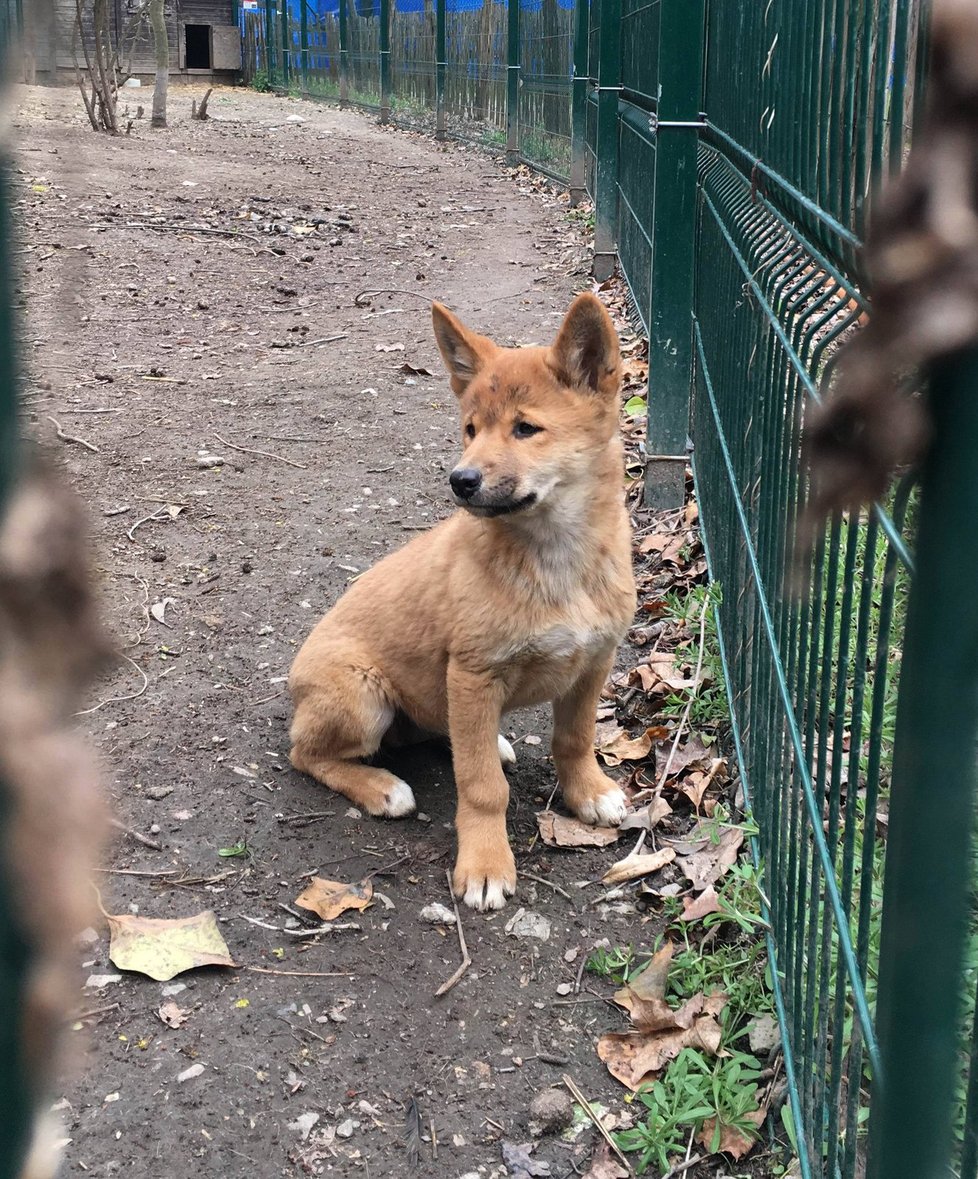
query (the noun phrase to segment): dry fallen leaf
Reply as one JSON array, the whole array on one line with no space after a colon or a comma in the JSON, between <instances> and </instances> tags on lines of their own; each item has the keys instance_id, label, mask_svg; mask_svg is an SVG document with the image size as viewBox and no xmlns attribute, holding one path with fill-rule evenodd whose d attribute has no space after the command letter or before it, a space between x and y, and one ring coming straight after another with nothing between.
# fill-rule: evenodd
<instances>
[{"instance_id":1,"label":"dry fallen leaf","mask_svg":"<svg viewBox=\"0 0 978 1179\"><path fill-rule=\"evenodd\" d=\"M607 765L615 766L626 760L640 760L647 756L652 748L653 742L663 734L661 726L647 728L638 738L630 738L626 732L619 730L612 737L601 742L598 746L598 754Z\"/></svg>"},{"instance_id":2,"label":"dry fallen leaf","mask_svg":"<svg viewBox=\"0 0 978 1179\"><path fill-rule=\"evenodd\" d=\"M615 1157L606 1142L602 1141L596 1150L592 1160L590 1169L582 1179L627 1179L629 1173Z\"/></svg>"},{"instance_id":3,"label":"dry fallen leaf","mask_svg":"<svg viewBox=\"0 0 978 1179\"><path fill-rule=\"evenodd\" d=\"M727 1154L736 1161L747 1155L759 1139L757 1135L748 1136L738 1128L725 1125L721 1126L719 1142L715 1152L712 1147L716 1125L716 1118L709 1118L704 1121L698 1140L710 1152ZM745 1120L759 1127L766 1117L766 1109L760 1109L743 1115Z\"/></svg>"},{"instance_id":4,"label":"dry fallen leaf","mask_svg":"<svg viewBox=\"0 0 978 1179\"><path fill-rule=\"evenodd\" d=\"M660 795L646 805L628 813L618 828L622 831L636 829L651 831L667 816L672 813L672 808Z\"/></svg>"},{"instance_id":5,"label":"dry fallen leaf","mask_svg":"<svg viewBox=\"0 0 978 1179\"><path fill-rule=\"evenodd\" d=\"M363 910L372 902L373 890L372 884L368 879L356 884L327 880L314 876L306 888L294 902L297 906L316 913L325 921L333 920L342 913L351 910Z\"/></svg>"},{"instance_id":6,"label":"dry fallen leaf","mask_svg":"<svg viewBox=\"0 0 978 1179\"><path fill-rule=\"evenodd\" d=\"M684 745L678 746L669 765L670 780L692 766L708 770L712 760L719 761L724 759L711 759L711 752L697 736L691 736ZM664 768L669 758L672 746L672 741L661 741L656 746L656 765Z\"/></svg>"},{"instance_id":7,"label":"dry fallen leaf","mask_svg":"<svg viewBox=\"0 0 978 1179\"><path fill-rule=\"evenodd\" d=\"M576 819L563 816L551 811L538 812L536 818L541 837L548 846L571 847L604 847L616 842L619 837L619 829L610 827L598 827L587 825Z\"/></svg>"},{"instance_id":8,"label":"dry fallen leaf","mask_svg":"<svg viewBox=\"0 0 978 1179\"><path fill-rule=\"evenodd\" d=\"M700 919L710 914L721 911L717 894L711 883L699 896L692 898L688 896L683 899L683 911L679 920L691 921Z\"/></svg>"},{"instance_id":9,"label":"dry fallen leaf","mask_svg":"<svg viewBox=\"0 0 978 1179\"><path fill-rule=\"evenodd\" d=\"M168 1000L162 1004L157 1013L163 1023L172 1028L179 1028L185 1023L190 1014L188 1011L181 1008L172 1000Z\"/></svg>"},{"instance_id":10,"label":"dry fallen leaf","mask_svg":"<svg viewBox=\"0 0 978 1179\"><path fill-rule=\"evenodd\" d=\"M684 874L696 890L701 890L714 883L729 870L736 861L744 838L743 830L735 826L724 829L717 843L711 842L702 850L687 856L680 856L679 864Z\"/></svg>"},{"instance_id":11,"label":"dry fallen leaf","mask_svg":"<svg viewBox=\"0 0 978 1179\"><path fill-rule=\"evenodd\" d=\"M677 1009L672 1009L664 998L674 946L668 942L653 958L648 967L615 994L614 1001L629 1011L635 1030L627 1033L608 1033L599 1038L596 1051L614 1077L634 1091L657 1074L686 1047L699 1048L713 1055L719 1052L721 1029L717 1018L728 1000L724 994L695 995Z\"/></svg>"},{"instance_id":12,"label":"dry fallen leaf","mask_svg":"<svg viewBox=\"0 0 978 1179\"><path fill-rule=\"evenodd\" d=\"M235 966L212 911L206 911L191 917L175 919L157 919L128 915L106 915L110 930L110 959L118 968L142 973L158 981L167 981L184 971L208 965Z\"/></svg>"},{"instance_id":13,"label":"dry fallen leaf","mask_svg":"<svg viewBox=\"0 0 978 1179\"><path fill-rule=\"evenodd\" d=\"M606 884L617 884L643 877L659 870L676 858L676 853L670 846L657 851L645 854L633 852L613 865L602 877L602 882Z\"/></svg>"},{"instance_id":14,"label":"dry fallen leaf","mask_svg":"<svg viewBox=\"0 0 978 1179\"><path fill-rule=\"evenodd\" d=\"M721 1029L717 1019L728 999L723 994L701 995L693 997L673 1014L675 1026L646 1032L610 1033L601 1036L597 1045L597 1052L611 1074L633 1091L654 1079L658 1073L687 1047L698 1048L712 1055L718 1052L721 1040Z\"/></svg>"}]
</instances>

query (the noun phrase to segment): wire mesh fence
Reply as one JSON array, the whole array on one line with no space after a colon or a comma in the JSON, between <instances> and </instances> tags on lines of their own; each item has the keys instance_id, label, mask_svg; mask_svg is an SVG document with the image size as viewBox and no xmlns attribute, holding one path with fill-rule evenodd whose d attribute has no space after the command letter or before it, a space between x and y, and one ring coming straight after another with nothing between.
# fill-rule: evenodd
<instances>
[{"instance_id":1,"label":"wire mesh fence","mask_svg":"<svg viewBox=\"0 0 978 1179\"><path fill-rule=\"evenodd\" d=\"M974 1175L978 1166L978 1051L974 1045L978 943L973 913L966 938L950 917L941 927L952 963L964 942L964 971L935 1004L913 980L924 972L927 948L910 937L906 879L926 851L890 845L889 814L908 810L892 786L923 700L897 707L901 667L915 634L907 619L915 579L912 549L922 511L914 479L907 477L884 503L833 517L801 569L795 563L798 526L809 495L802 450L803 418L829 380L838 347L867 321L860 249L876 181L903 168L924 90L928 7L880 0L733 5L717 0L591 0L578 69L587 93L579 125L581 173L596 206L595 273L603 278L617 262L650 340L647 501L675 507L688 433L712 575L723 587L718 622L738 757L759 828L754 850L766 882L773 984L784 1033L789 1100L785 1115L804 1176ZM971 762L955 788L973 815L974 725L952 742ZM908 1027L912 994L928 1012L915 1036ZM910 1066L909 1041L930 1061L926 1081ZM933 1049L951 1039L954 1052L939 1059ZM924 1088L928 1115L912 1114ZM961 690L975 694L974 667Z\"/></svg>"},{"instance_id":2,"label":"wire mesh fence","mask_svg":"<svg viewBox=\"0 0 978 1179\"><path fill-rule=\"evenodd\" d=\"M341 102L381 114L383 120L505 150L511 163L522 159L562 181L569 177L571 153L571 104L575 8L573 0L521 0L514 29L506 0L261 0L241 12L244 82Z\"/></svg>"}]
</instances>

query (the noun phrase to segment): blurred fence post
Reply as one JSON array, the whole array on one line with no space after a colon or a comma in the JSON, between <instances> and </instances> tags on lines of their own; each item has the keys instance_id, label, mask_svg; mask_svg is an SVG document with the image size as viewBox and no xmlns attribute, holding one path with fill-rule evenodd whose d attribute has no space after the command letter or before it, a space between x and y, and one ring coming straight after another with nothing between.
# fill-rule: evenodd
<instances>
[{"instance_id":1,"label":"blurred fence post","mask_svg":"<svg viewBox=\"0 0 978 1179\"><path fill-rule=\"evenodd\" d=\"M679 508L684 503L686 455L693 370L693 325L697 184L696 166L701 107L704 40L704 0L662 0L658 51L659 91L655 116L656 140L651 259L650 307L644 310L649 326L649 388L655 392L648 400L648 459L645 484L645 504L659 511Z\"/></svg>"},{"instance_id":2,"label":"blurred fence post","mask_svg":"<svg viewBox=\"0 0 978 1179\"><path fill-rule=\"evenodd\" d=\"M391 23L391 0L380 0L380 27L379 31L380 79L380 123L385 124L390 121L391 59L390 41Z\"/></svg>"},{"instance_id":3,"label":"blurred fence post","mask_svg":"<svg viewBox=\"0 0 978 1179\"><path fill-rule=\"evenodd\" d=\"M509 166L517 166L520 161L519 134L519 99L521 54L520 31L520 0L508 0L507 61L507 126L506 161Z\"/></svg>"},{"instance_id":4,"label":"blurred fence post","mask_svg":"<svg viewBox=\"0 0 978 1179\"><path fill-rule=\"evenodd\" d=\"M29 1144L32 1100L36 1097L25 1071L23 1040L24 985L29 967L29 950L13 910L11 892L5 864L0 859L0 1003L7 1016L0 1026L0 1151L0 1179L13 1179L20 1174L20 1167ZM17 375L14 355L9 242L7 163L6 159L0 161L0 515L13 486L17 471ZM0 783L0 826L4 823L9 809L4 788ZM0 53L10 48L7 43L0 45ZM0 849L6 846L5 838L0 840Z\"/></svg>"},{"instance_id":5,"label":"blurred fence post","mask_svg":"<svg viewBox=\"0 0 978 1179\"><path fill-rule=\"evenodd\" d=\"M349 0L338 0L339 42L339 94L341 107L346 107L349 102L349 37L348 8Z\"/></svg>"},{"instance_id":6,"label":"blurred fence post","mask_svg":"<svg viewBox=\"0 0 978 1179\"><path fill-rule=\"evenodd\" d=\"M883 1077L873 1077L869 1174L874 1179L903 1175L927 1179L949 1176L959 1050L957 1013L962 1012L962 964L975 881L972 873L976 791L975 741L978 734L978 609L971 589L978 564L978 479L974 459L978 436L978 348L944 363L932 382L929 399L934 436L922 472L914 578L911 588L901 670L886 854L877 1015Z\"/></svg>"},{"instance_id":7,"label":"blurred fence post","mask_svg":"<svg viewBox=\"0 0 978 1179\"><path fill-rule=\"evenodd\" d=\"M435 111L436 118L435 133L436 140L445 140L447 136L446 103L445 92L447 60L446 55L446 47L447 0L436 0L435 65L436 104Z\"/></svg>"},{"instance_id":8,"label":"blurred fence post","mask_svg":"<svg viewBox=\"0 0 978 1179\"><path fill-rule=\"evenodd\" d=\"M303 94L307 94L308 84L309 46L308 15L308 7L307 0L300 0L300 66L301 90Z\"/></svg>"},{"instance_id":9,"label":"blurred fence post","mask_svg":"<svg viewBox=\"0 0 978 1179\"><path fill-rule=\"evenodd\" d=\"M617 259L616 252L618 207L619 135L618 117L621 59L621 0L602 0L597 93L597 129L595 195L595 229L593 275L599 281L604 281L614 273Z\"/></svg>"},{"instance_id":10,"label":"blurred fence post","mask_svg":"<svg viewBox=\"0 0 978 1179\"><path fill-rule=\"evenodd\" d=\"M289 0L279 0L281 5L280 14L281 48L282 59L281 64L282 89L287 90L289 86L290 68L290 39L289 16Z\"/></svg>"},{"instance_id":11,"label":"blurred fence post","mask_svg":"<svg viewBox=\"0 0 978 1179\"><path fill-rule=\"evenodd\" d=\"M572 123L571 166L569 192L571 207L576 207L586 194L585 186L586 154L585 142L586 128L586 110L589 62L589 0L575 0L575 20L572 95Z\"/></svg>"}]
</instances>

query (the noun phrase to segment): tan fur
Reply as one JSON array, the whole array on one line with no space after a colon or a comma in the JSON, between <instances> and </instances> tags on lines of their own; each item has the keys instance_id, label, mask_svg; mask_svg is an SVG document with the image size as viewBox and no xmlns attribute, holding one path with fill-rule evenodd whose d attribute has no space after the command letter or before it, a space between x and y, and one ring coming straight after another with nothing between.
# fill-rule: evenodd
<instances>
[{"instance_id":1,"label":"tan fur","mask_svg":"<svg viewBox=\"0 0 978 1179\"><path fill-rule=\"evenodd\" d=\"M359 762L375 753L395 718L403 714L424 730L450 737L458 795L455 891L476 908L499 907L516 886L516 870L504 823L509 794L497 744L501 716L512 709L553 701L553 754L565 802L585 822L619 822L625 810L622 793L597 765L592 745L598 696L635 607L629 524L623 501L621 446L617 430L620 375L618 342L606 312L594 296L577 297L552 348L503 349L469 331L437 303L433 309L436 336L460 403L465 446L458 470L478 471L483 483L462 510L388 557L358 580L312 632L293 663L289 683L294 705L292 764L376 815L397 816L414 808L410 789L389 772ZM513 433L518 421L541 430L524 438ZM535 502L507 514L491 515L532 497Z\"/></svg>"}]
</instances>

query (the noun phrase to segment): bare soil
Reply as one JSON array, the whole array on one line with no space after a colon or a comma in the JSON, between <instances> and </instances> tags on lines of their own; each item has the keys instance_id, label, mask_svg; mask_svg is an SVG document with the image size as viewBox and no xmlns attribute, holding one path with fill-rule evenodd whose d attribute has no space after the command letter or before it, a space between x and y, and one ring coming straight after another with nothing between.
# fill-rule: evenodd
<instances>
[{"instance_id":1,"label":"bare soil","mask_svg":"<svg viewBox=\"0 0 978 1179\"><path fill-rule=\"evenodd\" d=\"M143 118L119 139L93 135L74 92L20 88L15 94L16 200L28 429L46 442L89 508L106 617L127 660L95 690L82 722L101 754L106 789L119 820L159 843L159 851L123 836L113 844L100 885L106 910L170 918L213 908L240 970L203 969L181 977L176 1003L192 1012L182 1028L167 1028L156 1014L169 988L136 974L84 992L79 1009L95 1012L75 1035L90 1050L63 1089L67 1175L187 1176L408 1173L403 1130L405 1102L416 1097L424 1128L420 1176L502 1175L501 1141L526 1142L533 1095L569 1073L591 1099L620 1109L621 1092L594 1055L594 1036L622 1023L607 1003L611 987L584 974L581 993L572 993L585 953L601 937L620 945L643 940L634 905L594 905L612 850L559 853L538 843L534 816L554 789L545 712L518 714L510 728L519 755L509 819L521 880L517 897L498 915L461 914L473 966L445 998L433 994L460 964L456 931L419 921L423 905L448 901L454 798L449 754L434 745L407 750L389 764L414 787L422 814L395 823L371 819L288 766L286 676L297 645L357 573L450 510L446 477L459 447L455 410L431 335L428 302L435 297L506 344L548 341L586 273L584 242L567 217L566 198L525 173L507 173L488 155L381 128L356 113L239 90L215 90L207 123L189 121L192 88L170 93L170 129L153 133ZM289 908L311 874L355 882L368 875L387 899L352 917L360 928L304 941ZM547 1136L536 1151L558 1177L584 1172L595 1140L589 1127L572 1144ZM520 906L550 921L548 941L511 937L504 927ZM79 954L84 976L116 974L102 930ZM205 1070L185 1082L176 1078L195 1062ZM297 1118L319 1115L305 1139ZM248 857L219 855L245 841Z\"/></svg>"}]
</instances>

